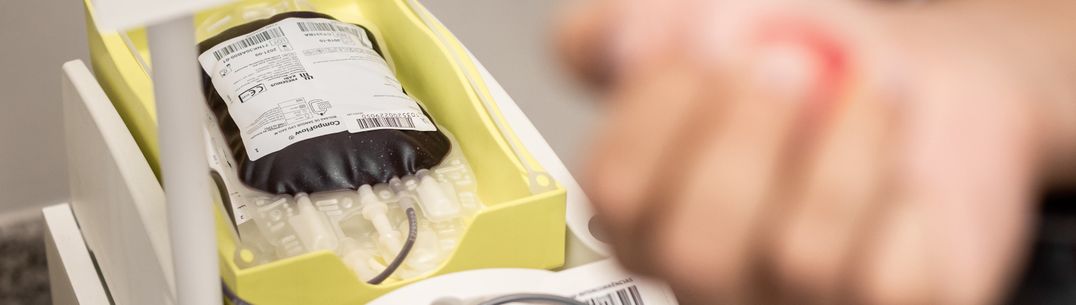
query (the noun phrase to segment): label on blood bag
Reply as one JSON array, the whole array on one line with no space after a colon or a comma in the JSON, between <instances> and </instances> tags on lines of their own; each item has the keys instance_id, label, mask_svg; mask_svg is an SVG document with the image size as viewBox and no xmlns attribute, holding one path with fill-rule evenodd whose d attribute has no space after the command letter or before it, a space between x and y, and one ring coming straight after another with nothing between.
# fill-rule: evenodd
<instances>
[{"instance_id":1,"label":"label on blood bag","mask_svg":"<svg viewBox=\"0 0 1076 305\"><path fill-rule=\"evenodd\" d=\"M255 160L303 140L345 131L354 133L382 129L433 131L437 128L412 98L406 95L385 60L374 49L369 32L355 25L325 18L287 18L248 34L225 41L200 54L199 61L228 107L229 114L235 121L250 160Z\"/></svg>"},{"instance_id":2,"label":"label on blood bag","mask_svg":"<svg viewBox=\"0 0 1076 305\"><path fill-rule=\"evenodd\" d=\"M207 117L207 122L203 129L203 134L206 144L206 151L210 169L219 174L220 182L224 185L216 185L216 187L223 188L227 193L228 198L220 198L230 210L228 212L236 226L242 225L251 218L243 212L246 200L237 189L237 183L232 180L233 178L223 173L234 173L236 169L231 161L227 152L220 146L216 143L224 143L224 140L219 137L219 129L213 128L217 124L211 117ZM216 137L213 136L211 129L216 130ZM216 191L223 191L220 188ZM226 194L221 193L222 196Z\"/></svg>"}]
</instances>

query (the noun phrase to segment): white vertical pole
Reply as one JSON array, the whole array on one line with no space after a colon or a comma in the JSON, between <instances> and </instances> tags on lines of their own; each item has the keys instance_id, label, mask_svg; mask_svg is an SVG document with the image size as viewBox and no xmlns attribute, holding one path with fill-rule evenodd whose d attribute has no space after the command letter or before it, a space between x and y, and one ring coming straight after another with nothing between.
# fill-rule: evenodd
<instances>
[{"instance_id":1,"label":"white vertical pole","mask_svg":"<svg viewBox=\"0 0 1076 305\"><path fill-rule=\"evenodd\" d=\"M197 60L193 22L191 16L184 16L148 27L148 40L152 56L152 73L157 111L161 160L161 170L166 199L178 305L206 305L222 303L221 286L218 264L214 217L208 183L208 166L200 123L202 119L201 106L205 104L200 83L200 72Z\"/></svg>"}]
</instances>

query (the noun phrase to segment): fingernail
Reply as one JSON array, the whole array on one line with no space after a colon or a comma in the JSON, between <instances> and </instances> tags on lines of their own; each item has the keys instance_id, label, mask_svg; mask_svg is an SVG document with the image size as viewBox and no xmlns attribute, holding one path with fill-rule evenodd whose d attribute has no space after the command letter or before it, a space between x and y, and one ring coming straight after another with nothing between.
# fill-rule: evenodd
<instances>
[{"instance_id":1,"label":"fingernail","mask_svg":"<svg viewBox=\"0 0 1076 305\"><path fill-rule=\"evenodd\" d=\"M765 47L758 55L754 68L754 90L764 90L782 99L799 102L809 98L819 84L820 72L821 67L818 58L804 46L788 43Z\"/></svg>"}]
</instances>

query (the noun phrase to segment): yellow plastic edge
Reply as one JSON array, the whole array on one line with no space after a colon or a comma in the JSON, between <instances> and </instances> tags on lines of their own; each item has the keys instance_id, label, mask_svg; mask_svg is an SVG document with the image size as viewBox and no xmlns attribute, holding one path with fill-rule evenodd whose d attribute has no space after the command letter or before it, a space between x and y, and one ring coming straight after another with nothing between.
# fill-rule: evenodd
<instances>
[{"instance_id":1,"label":"yellow plastic edge","mask_svg":"<svg viewBox=\"0 0 1076 305\"><path fill-rule=\"evenodd\" d=\"M139 65L128 63L121 59L117 59L118 54L132 55L118 33L99 33L93 19L93 10L90 0L84 0L89 45L92 59L91 65L95 74L106 94L113 103L129 131L130 129L137 144L143 152L154 174L160 179L159 162L159 150L156 131L156 112L152 92L152 82ZM150 101L148 102L118 102L116 101ZM134 88L145 88L138 91Z\"/></svg>"}]
</instances>

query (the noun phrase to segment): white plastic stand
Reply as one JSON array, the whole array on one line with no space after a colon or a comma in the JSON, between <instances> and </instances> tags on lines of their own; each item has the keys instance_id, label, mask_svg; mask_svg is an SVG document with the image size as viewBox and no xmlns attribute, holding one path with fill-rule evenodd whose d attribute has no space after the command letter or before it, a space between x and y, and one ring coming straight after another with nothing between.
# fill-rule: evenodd
<instances>
[{"instance_id":1,"label":"white plastic stand","mask_svg":"<svg viewBox=\"0 0 1076 305\"><path fill-rule=\"evenodd\" d=\"M201 105L205 103L199 82L200 74L197 65L193 19L189 16L184 16L148 27L148 40L153 60L152 69L161 156L161 172L166 198L177 292L177 305L219 304L222 300L213 211L207 176L208 170L204 139L201 132Z\"/></svg>"},{"instance_id":2,"label":"white plastic stand","mask_svg":"<svg viewBox=\"0 0 1076 305\"><path fill-rule=\"evenodd\" d=\"M163 192L147 161L109 99L87 67L80 61L71 61L63 65L63 106L65 135L68 152L70 196L70 209L85 240L83 251L92 251L97 266L90 266L94 273L98 273L114 304L174 304L173 268L169 242ZM70 286L79 286L83 283L72 281ZM65 227L55 227L56 232L62 232ZM65 268L78 266L64 264ZM54 222L49 221L50 231ZM50 256L50 266L54 263Z\"/></svg>"},{"instance_id":3,"label":"white plastic stand","mask_svg":"<svg viewBox=\"0 0 1076 305\"><path fill-rule=\"evenodd\" d=\"M56 304L83 305L108 305L109 301L103 285L100 280L81 233L70 208L67 203L45 207L42 211L46 224L45 242L49 273L52 302Z\"/></svg>"}]
</instances>

